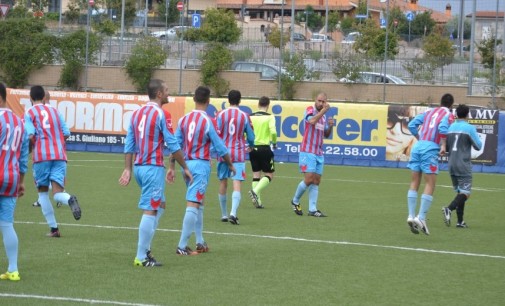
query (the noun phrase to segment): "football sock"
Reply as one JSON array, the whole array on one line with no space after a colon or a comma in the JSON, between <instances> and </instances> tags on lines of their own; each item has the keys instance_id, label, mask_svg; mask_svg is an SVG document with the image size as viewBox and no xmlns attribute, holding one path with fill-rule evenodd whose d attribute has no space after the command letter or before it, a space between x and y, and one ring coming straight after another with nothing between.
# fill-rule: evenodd
<instances>
[{"instance_id":1,"label":"football sock","mask_svg":"<svg viewBox=\"0 0 505 306\"><path fill-rule=\"evenodd\" d=\"M297 187L294 197L292 201L296 204L299 204L301 196L303 196L303 195L307 188L307 186L304 182L303 180L302 180Z\"/></svg>"},{"instance_id":2,"label":"football sock","mask_svg":"<svg viewBox=\"0 0 505 306\"><path fill-rule=\"evenodd\" d=\"M139 227L138 245L136 258L140 260L144 260L146 258L146 254L149 249L152 238L154 231L153 231L155 220L155 216L143 214L141 220Z\"/></svg>"},{"instance_id":3,"label":"football sock","mask_svg":"<svg viewBox=\"0 0 505 306\"><path fill-rule=\"evenodd\" d=\"M40 192L39 191L38 196L39 194L38 201L41 206L41 210L44 216L49 227L53 228L57 228L58 226L55 219L54 210L52 206L51 202L49 198L48 192Z\"/></svg>"},{"instance_id":4,"label":"football sock","mask_svg":"<svg viewBox=\"0 0 505 306\"><path fill-rule=\"evenodd\" d=\"M225 193L224 195L218 194L218 197L221 209L221 213L222 217L228 216L227 215L227 197Z\"/></svg>"},{"instance_id":5,"label":"football sock","mask_svg":"<svg viewBox=\"0 0 505 306\"><path fill-rule=\"evenodd\" d=\"M465 202L461 203L460 203L456 209L457 215L458 223L462 223L464 221L463 216L464 216L464 212Z\"/></svg>"},{"instance_id":6,"label":"football sock","mask_svg":"<svg viewBox=\"0 0 505 306\"><path fill-rule=\"evenodd\" d=\"M197 218L195 225L195 233L196 243L204 244L203 233L203 224L204 206L202 205L199 206Z\"/></svg>"},{"instance_id":7,"label":"football sock","mask_svg":"<svg viewBox=\"0 0 505 306\"><path fill-rule=\"evenodd\" d=\"M149 245L148 249L150 250L151 248L152 240L157 229L159 222L160 219L164 213L165 209L161 207L159 207L157 211L157 213L155 217L155 220L153 224L153 233L151 236L151 240L149 241Z\"/></svg>"},{"instance_id":8,"label":"football sock","mask_svg":"<svg viewBox=\"0 0 505 306\"><path fill-rule=\"evenodd\" d=\"M0 229L2 233L4 245L8 261L8 272L13 272L18 271L17 261L18 259L18 238L13 226L13 223L10 222L0 221Z\"/></svg>"},{"instance_id":9,"label":"football sock","mask_svg":"<svg viewBox=\"0 0 505 306\"><path fill-rule=\"evenodd\" d=\"M194 207L187 207L183 222L180 240L178 246L179 248L183 249L187 247L187 244L190 237L193 231L195 231L195 225L197 220L198 214L198 208Z\"/></svg>"},{"instance_id":10,"label":"football sock","mask_svg":"<svg viewBox=\"0 0 505 306\"><path fill-rule=\"evenodd\" d=\"M309 211L315 212L317 209L318 192L319 186L314 184L310 185L308 194L309 198Z\"/></svg>"},{"instance_id":11,"label":"football sock","mask_svg":"<svg viewBox=\"0 0 505 306\"><path fill-rule=\"evenodd\" d=\"M448 207L451 211L457 209L458 206L465 203L467 199L467 196L464 194L461 193L457 194L453 201L451 203Z\"/></svg>"},{"instance_id":12,"label":"football sock","mask_svg":"<svg viewBox=\"0 0 505 306\"><path fill-rule=\"evenodd\" d=\"M237 210L240 205L241 197L241 193L238 191L233 191L232 196L232 206L231 210L230 215L237 217Z\"/></svg>"},{"instance_id":13,"label":"football sock","mask_svg":"<svg viewBox=\"0 0 505 306\"><path fill-rule=\"evenodd\" d=\"M258 184L260 180L260 178L253 178L252 185L251 183L252 188L250 189L253 189L254 191L254 189Z\"/></svg>"},{"instance_id":14,"label":"football sock","mask_svg":"<svg viewBox=\"0 0 505 306\"><path fill-rule=\"evenodd\" d=\"M424 194L422 194L421 199L421 203L419 211L419 216L418 214L419 219L424 220L426 220L426 216L431 206L433 200L433 196Z\"/></svg>"},{"instance_id":15,"label":"football sock","mask_svg":"<svg viewBox=\"0 0 505 306\"><path fill-rule=\"evenodd\" d=\"M408 205L408 213L409 217L413 218L416 216L417 198L418 194L417 191L413 190L409 190L407 195Z\"/></svg>"},{"instance_id":16,"label":"football sock","mask_svg":"<svg viewBox=\"0 0 505 306\"><path fill-rule=\"evenodd\" d=\"M259 184L258 182L257 186L252 190L257 194L261 193L262 190L268 186L271 180L268 176L264 176L264 177L260 179Z\"/></svg>"},{"instance_id":17,"label":"football sock","mask_svg":"<svg viewBox=\"0 0 505 306\"><path fill-rule=\"evenodd\" d=\"M59 202L65 205L67 205L69 204L68 201L69 200L71 196L68 193L64 192L59 192L55 194L54 193L53 199L57 202Z\"/></svg>"}]
</instances>

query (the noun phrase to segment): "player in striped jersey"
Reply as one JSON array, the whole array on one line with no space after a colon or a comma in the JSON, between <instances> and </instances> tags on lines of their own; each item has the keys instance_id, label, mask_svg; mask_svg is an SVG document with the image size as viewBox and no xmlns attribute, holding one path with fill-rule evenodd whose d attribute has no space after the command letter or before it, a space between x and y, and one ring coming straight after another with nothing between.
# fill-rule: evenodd
<instances>
[{"instance_id":1,"label":"player in striped jersey","mask_svg":"<svg viewBox=\"0 0 505 306\"><path fill-rule=\"evenodd\" d=\"M226 147L223 142L219 137L211 120L205 112L210 102L210 89L200 85L195 91L193 99L195 103L195 109L181 118L178 123L175 134L184 151L186 162L193 176L193 182L186 181L187 187L186 199L187 208L184 216L180 240L176 252L179 255L194 255L201 253L208 252L209 248L203 237L203 223L204 199L210 176L211 168L210 164L211 154L211 145L218 156L222 157L228 166L228 168L233 176L235 173L235 169L229 155ZM188 241L193 231L195 232L196 244L196 252L188 247ZM174 167L173 159L170 166Z\"/></svg>"},{"instance_id":2,"label":"player in striped jersey","mask_svg":"<svg viewBox=\"0 0 505 306\"><path fill-rule=\"evenodd\" d=\"M241 183L246 179L245 164L245 158L246 148L249 152L254 146L254 132L248 115L239 109L239 105L241 100L241 93L237 90L231 90L228 94L228 100L230 107L218 113L217 118L217 132L227 148L236 171L234 176L230 175L227 164L220 159L217 166L217 174L220 181L218 196L222 214L222 221L228 220L235 225L239 224L237 212L241 199ZM227 196L228 178L231 178L233 182L232 205L229 217L227 217ZM246 139L244 137L245 133Z\"/></svg>"},{"instance_id":3,"label":"player in striped jersey","mask_svg":"<svg viewBox=\"0 0 505 306\"><path fill-rule=\"evenodd\" d=\"M24 177L27 170L28 158L28 140L22 119L16 115L8 108L6 99L7 95L5 84L0 83L0 189L0 230L2 234L4 246L8 261L8 265L7 272L0 274L0 280L20 281L17 263L18 257L18 238L15 230L13 226L14 218L14 214L17 198L23 196L25 190L24 183Z\"/></svg>"},{"instance_id":4,"label":"player in striped jersey","mask_svg":"<svg viewBox=\"0 0 505 306\"><path fill-rule=\"evenodd\" d=\"M274 155L272 148L275 150L277 146L277 138L275 121L275 117L268 112L270 101L268 97L264 96L259 99L258 106L259 110L250 116L251 122L254 128L255 138L254 147L249 154L250 161L253 174L252 189L248 192L256 208L263 208L261 197L262 190L268 186L272 180L275 172ZM262 172L264 176L260 179Z\"/></svg>"},{"instance_id":5,"label":"player in striped jersey","mask_svg":"<svg viewBox=\"0 0 505 306\"><path fill-rule=\"evenodd\" d=\"M446 94L442 96L440 106L435 108L430 109L423 113L418 115L411 120L408 125L409 129L414 136L418 137L418 140L413 147L408 165L408 167L412 170L411 181L407 196L408 210L408 214L407 223L413 233L418 234L420 230L428 236L429 232L426 222L426 217L433 200L433 195L436 183L436 178L439 171L438 162L438 157L444 155L446 151L446 137L449 126L454 120L451 110L454 100L452 94ZM425 185L418 214L416 217L418 191L424 172Z\"/></svg>"},{"instance_id":6,"label":"player in striped jersey","mask_svg":"<svg viewBox=\"0 0 505 306\"><path fill-rule=\"evenodd\" d=\"M322 147L323 143L323 137L328 138L331 134L332 128L334 124L333 118L326 118L325 113L331 108L327 101L327 97L326 93L318 93L314 106L308 106L303 116L304 134L299 155L299 166L300 172L304 173L304 179L299 183L294 196L291 202L294 212L302 217L303 213L300 204L300 199L308 187L309 191L309 211L307 215L317 217L325 217L327 216L317 209L318 190L321 179L323 173L324 159Z\"/></svg>"},{"instance_id":7,"label":"player in striped jersey","mask_svg":"<svg viewBox=\"0 0 505 306\"><path fill-rule=\"evenodd\" d=\"M457 222L456 227L460 228L464 228L468 227L463 218L465 203L470 196L472 185L472 174L471 151L472 147L476 150L480 150L482 146L482 142L480 139L475 127L467 122L469 111L469 107L465 105L459 105L456 109L457 120L449 128L447 138L447 145L449 157L449 171L454 189L458 193L448 207L443 207L442 210L444 217L444 221L447 226L450 226L451 220L451 211L456 210L457 216Z\"/></svg>"},{"instance_id":8,"label":"player in striped jersey","mask_svg":"<svg viewBox=\"0 0 505 306\"><path fill-rule=\"evenodd\" d=\"M70 136L70 132L61 114L53 107L48 104L43 103L45 92L43 86L33 86L30 90L30 98L33 106L26 111L25 118L25 127L32 147L33 171L35 181L38 191L38 201L41 206L42 212L51 230L48 237L60 237L60 232L56 220L54 212L49 195L49 185L51 185L54 200L70 207L73 215L76 220L81 219L81 210L77 199L75 195L71 195L66 192L64 187L67 167L67 159L65 143L65 139Z\"/></svg>"},{"instance_id":9,"label":"player in striped jersey","mask_svg":"<svg viewBox=\"0 0 505 306\"><path fill-rule=\"evenodd\" d=\"M173 169L169 169L166 174L163 158L163 152L165 144L172 154L172 158L183 167L184 175L189 180L193 179L184 160L184 156L176 139L169 129L169 123L161 106L168 102L168 86L162 80L154 79L149 82L147 90L150 101L140 108L133 112L127 132L124 149L125 157L125 168L119 180L120 185L127 186L131 180L132 172L132 163L136 164L133 170L136 181L141 188L141 193L137 208L144 210L139 226L137 252L134 261L134 266L153 267L162 265L155 260L150 251L150 247L161 213L157 213L161 204L165 202L165 181L172 182L175 176Z\"/></svg>"}]
</instances>

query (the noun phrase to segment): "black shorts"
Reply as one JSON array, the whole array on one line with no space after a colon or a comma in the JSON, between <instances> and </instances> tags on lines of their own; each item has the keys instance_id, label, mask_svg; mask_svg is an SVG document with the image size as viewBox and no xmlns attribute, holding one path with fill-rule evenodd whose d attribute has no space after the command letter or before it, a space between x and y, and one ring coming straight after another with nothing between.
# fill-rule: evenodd
<instances>
[{"instance_id":1,"label":"black shorts","mask_svg":"<svg viewBox=\"0 0 505 306\"><path fill-rule=\"evenodd\" d=\"M274 159L274 154L269 146L263 145L265 146L255 146L249 154L252 170L253 172L257 172L261 171L267 173L271 173L275 172Z\"/></svg>"}]
</instances>

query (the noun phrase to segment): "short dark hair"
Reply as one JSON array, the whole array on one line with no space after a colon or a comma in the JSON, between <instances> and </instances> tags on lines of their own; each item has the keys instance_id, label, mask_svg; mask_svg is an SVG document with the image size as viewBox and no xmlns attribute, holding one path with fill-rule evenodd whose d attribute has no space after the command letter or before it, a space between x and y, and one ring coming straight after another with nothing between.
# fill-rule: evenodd
<instances>
[{"instance_id":1,"label":"short dark hair","mask_svg":"<svg viewBox=\"0 0 505 306\"><path fill-rule=\"evenodd\" d=\"M43 86L37 85L36 86L32 86L30 90L30 98L34 101L41 101L44 99L45 93Z\"/></svg>"},{"instance_id":2,"label":"short dark hair","mask_svg":"<svg viewBox=\"0 0 505 306\"><path fill-rule=\"evenodd\" d=\"M1 97L3 102L6 102L7 93L6 88L6 86L2 83L0 81L0 97Z\"/></svg>"},{"instance_id":3,"label":"short dark hair","mask_svg":"<svg viewBox=\"0 0 505 306\"><path fill-rule=\"evenodd\" d=\"M241 99L241 95L240 91L236 90L231 90L228 94L228 100L231 105L237 105L239 104Z\"/></svg>"},{"instance_id":4,"label":"short dark hair","mask_svg":"<svg viewBox=\"0 0 505 306\"><path fill-rule=\"evenodd\" d=\"M450 94L444 94L441 99L441 106L448 107L446 108L451 108L454 102L454 97Z\"/></svg>"},{"instance_id":5,"label":"short dark hair","mask_svg":"<svg viewBox=\"0 0 505 306\"><path fill-rule=\"evenodd\" d=\"M270 102L270 99L268 97L264 96L263 96L259 99L259 103L258 103L260 107L265 107L269 106Z\"/></svg>"},{"instance_id":6,"label":"short dark hair","mask_svg":"<svg viewBox=\"0 0 505 306\"><path fill-rule=\"evenodd\" d=\"M470 108L466 105L462 104L456 108L456 114L458 118L462 119L467 117L469 113Z\"/></svg>"},{"instance_id":7,"label":"short dark hair","mask_svg":"<svg viewBox=\"0 0 505 306\"><path fill-rule=\"evenodd\" d=\"M151 80L150 80L148 85L147 88L147 93L149 97L150 100L152 100L156 99L158 92L162 90L163 88L164 83L162 80L158 79L153 79Z\"/></svg>"},{"instance_id":8,"label":"short dark hair","mask_svg":"<svg viewBox=\"0 0 505 306\"><path fill-rule=\"evenodd\" d=\"M199 86L195 91L193 99L196 103L200 104L204 104L208 102L210 98L210 90L208 87L204 86Z\"/></svg>"}]
</instances>

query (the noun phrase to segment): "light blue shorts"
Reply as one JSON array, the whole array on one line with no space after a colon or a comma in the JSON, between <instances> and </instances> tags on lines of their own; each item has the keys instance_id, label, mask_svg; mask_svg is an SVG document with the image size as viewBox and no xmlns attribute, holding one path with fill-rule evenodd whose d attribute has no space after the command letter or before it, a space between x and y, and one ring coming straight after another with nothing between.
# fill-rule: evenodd
<instances>
[{"instance_id":1,"label":"light blue shorts","mask_svg":"<svg viewBox=\"0 0 505 306\"><path fill-rule=\"evenodd\" d=\"M186 182L187 186L186 201L192 202L201 204L203 202L208 185L210 177L211 169L210 162L206 160L187 160L186 162L187 166L193 177L193 181L190 185Z\"/></svg>"},{"instance_id":2,"label":"light blue shorts","mask_svg":"<svg viewBox=\"0 0 505 306\"><path fill-rule=\"evenodd\" d=\"M158 210L161 203L165 201L164 190L165 192L165 168L159 166L143 165L143 166L134 166L134 175L137 182L141 189L141 193L138 205L138 208L144 210L149 210L153 211Z\"/></svg>"},{"instance_id":3,"label":"light blue shorts","mask_svg":"<svg viewBox=\"0 0 505 306\"><path fill-rule=\"evenodd\" d=\"M324 155L318 155L311 153L304 152L300 152L299 155L299 171L302 173L315 173L321 175L323 174L324 159Z\"/></svg>"},{"instance_id":4,"label":"light blue shorts","mask_svg":"<svg viewBox=\"0 0 505 306\"><path fill-rule=\"evenodd\" d=\"M67 165L66 161L57 160L55 161L47 161L35 163L33 165L33 174L36 186L39 187L48 187L52 184L49 182L53 181L57 183L64 188L65 179L66 175Z\"/></svg>"},{"instance_id":5,"label":"light blue shorts","mask_svg":"<svg viewBox=\"0 0 505 306\"><path fill-rule=\"evenodd\" d=\"M410 160L408 166L412 171L425 173L428 174L438 174L439 170L439 166L438 158L439 150L438 148L417 146L417 142L412 151L410 156Z\"/></svg>"},{"instance_id":6,"label":"light blue shorts","mask_svg":"<svg viewBox=\"0 0 505 306\"><path fill-rule=\"evenodd\" d=\"M472 185L472 176L455 176L451 175L451 179L453 186L454 190L458 193L462 193L468 195L472 194L471 193Z\"/></svg>"},{"instance_id":7,"label":"light blue shorts","mask_svg":"<svg viewBox=\"0 0 505 306\"><path fill-rule=\"evenodd\" d=\"M14 222L14 212L16 205L16 197L12 197L0 196L0 221L2 221L12 223Z\"/></svg>"},{"instance_id":8,"label":"light blue shorts","mask_svg":"<svg viewBox=\"0 0 505 306\"><path fill-rule=\"evenodd\" d=\"M220 180L230 178L233 180L244 181L246 178L245 163L243 162L234 162L233 164L235 168L236 172L234 176L232 177L229 169L226 163L224 162L219 162L217 166L217 171L218 179Z\"/></svg>"}]
</instances>

